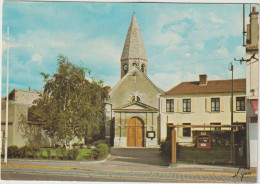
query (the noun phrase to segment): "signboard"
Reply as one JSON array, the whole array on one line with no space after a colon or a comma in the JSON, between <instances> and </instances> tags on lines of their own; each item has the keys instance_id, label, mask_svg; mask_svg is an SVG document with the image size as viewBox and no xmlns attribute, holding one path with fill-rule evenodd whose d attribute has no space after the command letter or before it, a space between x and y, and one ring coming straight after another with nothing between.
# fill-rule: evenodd
<instances>
[{"instance_id":1,"label":"signboard","mask_svg":"<svg viewBox=\"0 0 260 184\"><path fill-rule=\"evenodd\" d=\"M147 131L147 138L155 138L155 131Z\"/></svg>"},{"instance_id":2,"label":"signboard","mask_svg":"<svg viewBox=\"0 0 260 184\"><path fill-rule=\"evenodd\" d=\"M211 132L204 131L200 131L198 132L197 133L197 148L209 148L207 149L211 148L210 133Z\"/></svg>"}]
</instances>

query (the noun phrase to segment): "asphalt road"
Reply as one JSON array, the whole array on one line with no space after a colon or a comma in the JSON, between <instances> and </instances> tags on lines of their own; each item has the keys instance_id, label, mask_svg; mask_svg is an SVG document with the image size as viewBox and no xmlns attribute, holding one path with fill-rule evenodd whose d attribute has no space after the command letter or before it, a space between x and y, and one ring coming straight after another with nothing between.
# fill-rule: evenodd
<instances>
[{"instance_id":1,"label":"asphalt road","mask_svg":"<svg viewBox=\"0 0 260 184\"><path fill-rule=\"evenodd\" d=\"M79 175L58 174L43 173L13 172L8 172L2 171L1 178L3 180L24 180L24 181L28 180L49 181L87 181L92 182L90 181L101 182L147 182L152 183L150 182L163 183L176 183L185 182L172 179L168 180L163 179L144 179L146 178L139 179L131 177L126 177L128 178L122 177L124 178L120 177L109 176L111 177L99 176ZM191 182L193 181L188 181Z\"/></svg>"}]
</instances>

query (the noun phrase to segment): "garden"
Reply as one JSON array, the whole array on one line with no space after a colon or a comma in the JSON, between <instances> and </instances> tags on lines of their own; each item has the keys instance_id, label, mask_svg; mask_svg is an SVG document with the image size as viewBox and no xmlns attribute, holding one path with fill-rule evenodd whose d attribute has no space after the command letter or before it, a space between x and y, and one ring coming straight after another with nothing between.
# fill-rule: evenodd
<instances>
[{"instance_id":1,"label":"garden","mask_svg":"<svg viewBox=\"0 0 260 184\"><path fill-rule=\"evenodd\" d=\"M55 160L68 160L87 161L100 160L104 159L108 156L110 152L110 148L108 144L102 143L100 143L93 147L93 148L88 146L88 148L83 148L83 145L74 145L72 149L66 149L65 147L47 148L37 148L28 146L24 146L19 148L16 146L9 146L8 149L8 158L38 159Z\"/></svg>"}]
</instances>

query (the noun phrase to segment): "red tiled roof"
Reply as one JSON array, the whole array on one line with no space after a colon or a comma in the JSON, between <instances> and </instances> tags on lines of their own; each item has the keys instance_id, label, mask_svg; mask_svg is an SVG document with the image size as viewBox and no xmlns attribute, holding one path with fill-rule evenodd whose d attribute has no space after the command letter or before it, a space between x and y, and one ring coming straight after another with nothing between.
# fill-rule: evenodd
<instances>
[{"instance_id":1,"label":"red tiled roof","mask_svg":"<svg viewBox=\"0 0 260 184\"><path fill-rule=\"evenodd\" d=\"M166 95L181 94L192 94L197 93L195 94L202 93L227 93L231 92L231 88L232 80L211 80L206 82L208 83L205 85L199 85L199 81L197 81L183 82L174 87L166 92ZM233 82L233 86L234 92L246 92L246 79L234 79Z\"/></svg>"}]
</instances>

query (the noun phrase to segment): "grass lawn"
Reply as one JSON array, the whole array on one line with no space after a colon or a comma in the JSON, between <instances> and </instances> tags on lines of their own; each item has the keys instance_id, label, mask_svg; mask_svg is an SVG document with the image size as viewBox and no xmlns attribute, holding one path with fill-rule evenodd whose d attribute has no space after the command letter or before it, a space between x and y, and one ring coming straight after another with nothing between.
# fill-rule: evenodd
<instances>
[{"instance_id":1,"label":"grass lawn","mask_svg":"<svg viewBox=\"0 0 260 184\"><path fill-rule=\"evenodd\" d=\"M90 160L91 153L91 149L79 149L80 152L78 156L77 155L77 160Z\"/></svg>"},{"instance_id":2,"label":"grass lawn","mask_svg":"<svg viewBox=\"0 0 260 184\"><path fill-rule=\"evenodd\" d=\"M79 149L79 154L76 159L77 160L90 160L91 158L90 159L91 153L91 149L83 148L85 149ZM47 150L50 150L51 152L51 158L53 159L57 159L56 156L57 158L56 154L57 156L56 151L58 149L54 148L44 148L40 149L42 150L42 156L47 158L48 157ZM40 156L40 153L36 154L39 156ZM61 154L62 153L58 154L61 155ZM66 152L68 151L67 149Z\"/></svg>"}]
</instances>

